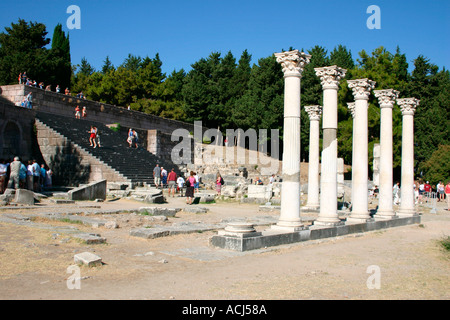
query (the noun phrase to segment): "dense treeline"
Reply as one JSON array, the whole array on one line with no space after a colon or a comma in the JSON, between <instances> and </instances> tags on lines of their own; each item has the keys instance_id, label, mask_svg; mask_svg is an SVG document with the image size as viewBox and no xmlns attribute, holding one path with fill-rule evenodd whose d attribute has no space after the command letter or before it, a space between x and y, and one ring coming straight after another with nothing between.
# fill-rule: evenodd
<instances>
[{"instance_id":1,"label":"dense treeline","mask_svg":"<svg viewBox=\"0 0 450 320\"><path fill-rule=\"evenodd\" d=\"M237 58L230 52L224 54L214 51L207 57L194 62L188 72L183 69L175 70L169 75L162 72L162 61L157 53L153 58L129 55L120 66L113 66L107 55L100 70L95 70L84 57L78 65L70 65L70 43L59 25L55 28L51 49L45 49L50 42L46 37L45 25L37 23L30 23L21 20L0 34L0 84L16 83L18 74L24 71L30 76L46 83L59 84L64 88L67 84L74 94L82 91L88 99L104 102L168 118L189 122L201 120L206 127L225 129L279 129L282 137L284 79L280 66L273 55L253 61L250 53L246 50ZM440 69L421 54L417 57L410 69L405 55L398 47L393 54L381 46L370 53L362 50L355 59L345 46L339 45L330 52L321 46L300 50L312 55L311 62L303 71L301 96L302 106L322 104L322 88L313 68L334 65L347 69L346 78L340 82L338 108L339 126L338 130L339 156L344 158L345 162L351 164L352 142L352 119L346 103L355 100L347 85L347 79L368 78L377 82L376 89L392 88L400 91L400 97L415 97L421 100L415 115L416 173L434 182L450 179L449 128L450 74L448 70ZM379 142L380 112L376 98L372 94L369 101L369 163L372 163L373 145ZM396 106L393 113L394 153L394 172L397 179L400 175L401 155L401 112ZM308 161L309 129L309 120L306 112L302 109L302 159Z\"/></svg>"}]
</instances>

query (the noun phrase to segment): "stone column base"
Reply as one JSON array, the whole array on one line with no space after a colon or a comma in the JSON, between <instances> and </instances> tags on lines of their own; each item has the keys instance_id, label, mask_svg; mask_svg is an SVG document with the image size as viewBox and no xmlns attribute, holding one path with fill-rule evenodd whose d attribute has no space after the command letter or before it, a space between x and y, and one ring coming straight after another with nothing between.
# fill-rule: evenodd
<instances>
[{"instance_id":1,"label":"stone column base","mask_svg":"<svg viewBox=\"0 0 450 320\"><path fill-rule=\"evenodd\" d=\"M348 224L357 224L371 222L375 221L375 219L371 217L360 217L362 218L354 217L348 217L345 223Z\"/></svg>"},{"instance_id":2,"label":"stone column base","mask_svg":"<svg viewBox=\"0 0 450 320\"><path fill-rule=\"evenodd\" d=\"M340 226L345 224L345 222L339 219L334 219L320 218L316 220L315 220L312 227L321 228L333 227Z\"/></svg>"},{"instance_id":3,"label":"stone column base","mask_svg":"<svg viewBox=\"0 0 450 320\"><path fill-rule=\"evenodd\" d=\"M415 209L400 209L396 214L401 217L412 217L418 215Z\"/></svg>"},{"instance_id":4,"label":"stone column base","mask_svg":"<svg viewBox=\"0 0 450 320\"><path fill-rule=\"evenodd\" d=\"M275 231L286 232L296 232L309 229L307 227L303 225L294 225L288 226L290 225L283 225L277 224L271 226L271 229Z\"/></svg>"},{"instance_id":5,"label":"stone column base","mask_svg":"<svg viewBox=\"0 0 450 320\"><path fill-rule=\"evenodd\" d=\"M398 217L395 213L394 211L383 211L385 212L380 211L382 212L377 212L374 216L375 219L378 220L388 220L397 219Z\"/></svg>"}]
</instances>

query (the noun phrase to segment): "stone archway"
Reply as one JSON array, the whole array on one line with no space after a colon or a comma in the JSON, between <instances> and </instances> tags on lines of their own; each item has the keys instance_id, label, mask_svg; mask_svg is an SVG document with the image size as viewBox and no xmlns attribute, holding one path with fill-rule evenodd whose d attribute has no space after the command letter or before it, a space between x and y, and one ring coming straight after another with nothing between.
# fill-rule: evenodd
<instances>
[{"instance_id":1,"label":"stone archway","mask_svg":"<svg viewBox=\"0 0 450 320\"><path fill-rule=\"evenodd\" d=\"M22 134L19 126L15 122L9 121L4 127L2 134L3 138L3 147L2 154L6 157L12 158L13 157L21 154L21 148Z\"/></svg>"}]
</instances>

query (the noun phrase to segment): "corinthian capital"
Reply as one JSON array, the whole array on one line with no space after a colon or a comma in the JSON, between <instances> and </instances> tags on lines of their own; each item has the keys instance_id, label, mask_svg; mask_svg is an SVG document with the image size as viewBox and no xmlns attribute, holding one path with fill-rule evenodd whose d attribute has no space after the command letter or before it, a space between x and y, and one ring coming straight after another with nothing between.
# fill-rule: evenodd
<instances>
[{"instance_id":1,"label":"corinthian capital","mask_svg":"<svg viewBox=\"0 0 450 320\"><path fill-rule=\"evenodd\" d=\"M374 94L377 99L378 99L381 108L385 107L392 108L395 103L395 102L399 95L399 91L398 91L391 89L388 89L384 90L374 90Z\"/></svg>"},{"instance_id":2,"label":"corinthian capital","mask_svg":"<svg viewBox=\"0 0 450 320\"><path fill-rule=\"evenodd\" d=\"M337 89L339 85L339 81L345 76L347 70L334 65L335 66L331 66L319 68L315 68L316 75L320 78L323 89L331 88L336 89Z\"/></svg>"},{"instance_id":3,"label":"corinthian capital","mask_svg":"<svg viewBox=\"0 0 450 320\"><path fill-rule=\"evenodd\" d=\"M420 102L421 101L415 98L404 98L402 99L397 99L397 103L399 106L402 112L402 115L414 115L416 109Z\"/></svg>"},{"instance_id":4,"label":"corinthian capital","mask_svg":"<svg viewBox=\"0 0 450 320\"><path fill-rule=\"evenodd\" d=\"M320 120L320 119L322 112L322 106L318 105L315 105L311 106L306 106L304 107L306 112L308 113L310 121L315 120Z\"/></svg>"},{"instance_id":5,"label":"corinthian capital","mask_svg":"<svg viewBox=\"0 0 450 320\"><path fill-rule=\"evenodd\" d=\"M286 76L301 76L304 68L306 64L310 62L311 55L308 55L303 52L299 52L299 50L294 50L292 51L283 52L279 53L275 53L276 61L281 64L283 72Z\"/></svg>"},{"instance_id":6,"label":"corinthian capital","mask_svg":"<svg viewBox=\"0 0 450 320\"><path fill-rule=\"evenodd\" d=\"M347 104L348 108L352 116L353 119L355 116L355 102L350 102L348 103Z\"/></svg>"},{"instance_id":7,"label":"corinthian capital","mask_svg":"<svg viewBox=\"0 0 450 320\"><path fill-rule=\"evenodd\" d=\"M364 79L348 80L348 85L352 90L355 100L368 100L369 96L370 96L370 92L375 86L376 82L365 78Z\"/></svg>"}]
</instances>

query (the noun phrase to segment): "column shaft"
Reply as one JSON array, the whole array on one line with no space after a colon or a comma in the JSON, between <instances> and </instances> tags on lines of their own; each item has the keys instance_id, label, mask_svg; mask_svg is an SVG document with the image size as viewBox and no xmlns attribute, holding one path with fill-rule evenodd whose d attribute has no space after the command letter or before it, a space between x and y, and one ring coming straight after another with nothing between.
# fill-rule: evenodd
<instances>
[{"instance_id":1,"label":"column shaft","mask_svg":"<svg viewBox=\"0 0 450 320\"><path fill-rule=\"evenodd\" d=\"M283 179L281 193L281 204L280 217L275 229L280 229L288 231L296 231L304 228L300 215L300 191L301 189L300 182L300 95L301 75L304 65L309 62L310 56L300 52L297 50L286 52L276 53L277 61L282 65L285 79L284 100L284 123L283 152L282 173Z\"/></svg>"}]
</instances>

